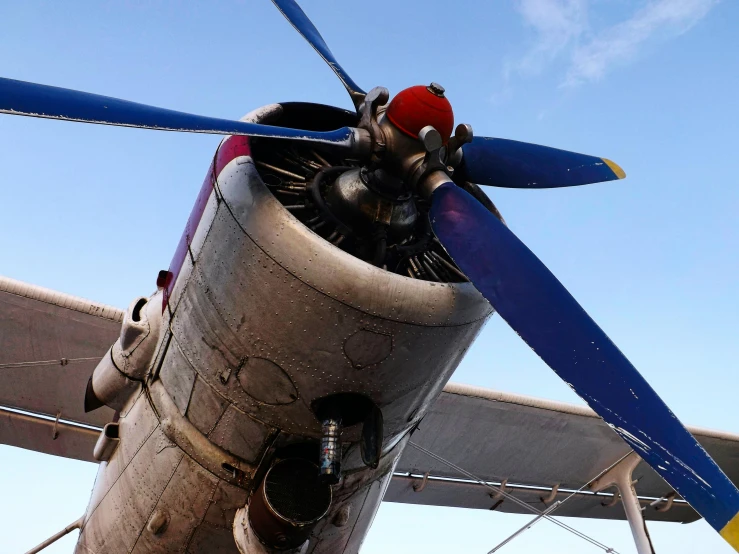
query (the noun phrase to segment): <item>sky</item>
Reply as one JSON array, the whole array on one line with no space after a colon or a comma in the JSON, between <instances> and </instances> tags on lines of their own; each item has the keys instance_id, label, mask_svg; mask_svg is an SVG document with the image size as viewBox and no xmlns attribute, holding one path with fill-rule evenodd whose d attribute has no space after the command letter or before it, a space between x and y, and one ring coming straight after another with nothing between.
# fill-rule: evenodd
<instances>
[{"instance_id":1,"label":"sky","mask_svg":"<svg viewBox=\"0 0 739 554\"><path fill-rule=\"evenodd\" d=\"M626 169L627 180L559 190L487 190L514 232L547 264L685 423L739 433L738 375L739 191L737 184L739 46L736 31L739 3L728 0L499 0L486 2L305 0L301 3L347 71L365 90L380 84L394 93L409 86L437 81L446 88L457 122L470 123L477 135L510 138L608 157ZM167 267L219 138L0 116L0 274L123 308L136 296L153 292L157 271ZM348 96L331 71L267 0L182 1L77 1L73 3L30 1L0 3L0 76L83 90L205 115L235 119L258 106L281 100L311 101L352 108ZM79 517L86 507L96 470L94 465L0 446L0 552L23 552ZM526 522L526 517L470 510L383 504L361 552L485 553ZM453 381L575 403L582 403L499 318L492 318L456 372ZM727 554L733 551L702 521L687 525L649 524L657 552ZM544 521L499 552L597 553L598 549ZM624 554L635 552L626 523L569 519L570 524ZM76 532L46 551L50 553L72 552Z\"/></svg>"}]
</instances>

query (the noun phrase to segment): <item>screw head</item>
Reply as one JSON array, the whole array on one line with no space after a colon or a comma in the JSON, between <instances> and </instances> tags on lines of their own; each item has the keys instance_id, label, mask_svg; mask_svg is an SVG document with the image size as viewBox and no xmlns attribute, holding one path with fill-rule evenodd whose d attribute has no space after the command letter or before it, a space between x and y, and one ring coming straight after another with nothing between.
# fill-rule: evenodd
<instances>
[{"instance_id":1,"label":"screw head","mask_svg":"<svg viewBox=\"0 0 739 554\"><path fill-rule=\"evenodd\" d=\"M433 82L427 87L428 91L435 95L439 97L444 97L445 89L440 84Z\"/></svg>"}]
</instances>

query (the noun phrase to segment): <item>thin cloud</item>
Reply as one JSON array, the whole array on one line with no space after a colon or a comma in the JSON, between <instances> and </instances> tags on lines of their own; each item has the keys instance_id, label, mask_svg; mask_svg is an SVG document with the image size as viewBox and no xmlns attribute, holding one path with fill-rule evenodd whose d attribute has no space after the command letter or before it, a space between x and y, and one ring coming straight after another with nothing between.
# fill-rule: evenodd
<instances>
[{"instance_id":1,"label":"thin cloud","mask_svg":"<svg viewBox=\"0 0 739 554\"><path fill-rule=\"evenodd\" d=\"M554 59L564 59L567 66L562 86L569 87L602 79L611 68L628 63L636 57L641 47L650 41L674 38L686 32L707 15L720 0L648 0L629 18L596 33L591 29L588 18L589 0L517 0L516 5L525 25L534 29L536 37L533 45L524 56L515 62L506 64L504 76L507 83L513 72L523 75L533 75L541 73Z\"/></svg>"},{"instance_id":2,"label":"thin cloud","mask_svg":"<svg viewBox=\"0 0 739 554\"><path fill-rule=\"evenodd\" d=\"M546 63L552 60L577 41L587 28L587 8L588 0L517 0L516 6L526 25L534 30L536 36L534 45L524 57L516 62L508 65L508 72L515 71L525 74L533 74L538 73L545 67Z\"/></svg>"},{"instance_id":3,"label":"thin cloud","mask_svg":"<svg viewBox=\"0 0 739 554\"><path fill-rule=\"evenodd\" d=\"M571 63L564 85L570 86L589 81L601 80L612 66L627 63L633 59L642 45L651 39L663 39L673 38L686 32L705 17L718 0L654 0L637 12L629 19L608 29L586 44L577 47L572 54Z\"/></svg>"}]
</instances>

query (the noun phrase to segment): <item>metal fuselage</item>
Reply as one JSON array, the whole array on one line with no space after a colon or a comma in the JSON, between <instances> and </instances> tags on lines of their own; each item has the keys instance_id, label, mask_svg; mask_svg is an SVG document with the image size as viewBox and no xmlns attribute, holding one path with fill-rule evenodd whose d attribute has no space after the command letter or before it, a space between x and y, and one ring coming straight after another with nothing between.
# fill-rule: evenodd
<instances>
[{"instance_id":1,"label":"metal fuselage","mask_svg":"<svg viewBox=\"0 0 739 554\"><path fill-rule=\"evenodd\" d=\"M342 433L342 480L332 487L331 507L310 529L310 540L300 552L357 552L369 528L406 441L442 389L492 310L470 283L432 282L401 276L358 259L318 236L287 211L262 182L247 137L230 137L220 143L167 275L162 275L159 291L147 301L161 313L161 321L143 340L155 344L144 376L132 382L134 389L120 408L119 444L108 460L101 463L76 552L102 554L145 552L237 553L242 552L272 552L274 547L256 539L244 517L265 474L276 460L295 457L310 459L318 454L323 429L315 411L316 401L344 392L368 399L382 412L382 451L375 468L363 462L359 446L363 425L348 421ZM251 121L288 125L281 105L272 105L246 116ZM340 110L313 107L313 118Z\"/></svg>"}]
</instances>

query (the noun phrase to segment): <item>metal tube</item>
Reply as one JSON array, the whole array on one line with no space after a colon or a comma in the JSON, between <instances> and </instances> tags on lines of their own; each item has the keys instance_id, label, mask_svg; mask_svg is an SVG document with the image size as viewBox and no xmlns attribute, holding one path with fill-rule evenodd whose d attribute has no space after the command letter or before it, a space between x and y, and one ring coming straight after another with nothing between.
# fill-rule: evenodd
<instances>
[{"instance_id":1,"label":"metal tube","mask_svg":"<svg viewBox=\"0 0 739 554\"><path fill-rule=\"evenodd\" d=\"M432 268L430 264L424 259L420 259L420 264L424 267L427 272L435 281L439 282L442 280Z\"/></svg>"},{"instance_id":2,"label":"metal tube","mask_svg":"<svg viewBox=\"0 0 739 554\"><path fill-rule=\"evenodd\" d=\"M301 175L296 174L275 166L262 162L257 161L256 164L259 166L272 171L275 171L298 181L305 181L305 177Z\"/></svg>"},{"instance_id":3,"label":"metal tube","mask_svg":"<svg viewBox=\"0 0 739 554\"><path fill-rule=\"evenodd\" d=\"M466 282L468 279L461 271L454 266L448 262L442 257L435 252L431 251L431 253L435 259L442 263L447 269L451 271L461 279Z\"/></svg>"},{"instance_id":4,"label":"metal tube","mask_svg":"<svg viewBox=\"0 0 739 554\"><path fill-rule=\"evenodd\" d=\"M74 530L81 528L84 520L84 515L77 520L46 540L30 550L25 554L36 554L52 544L61 538L65 536Z\"/></svg>"},{"instance_id":5,"label":"metal tube","mask_svg":"<svg viewBox=\"0 0 739 554\"><path fill-rule=\"evenodd\" d=\"M635 492L631 478L631 471L629 470L619 481L616 486L621 494L622 502L632 533L638 554L654 554L654 549L643 518L640 502Z\"/></svg>"},{"instance_id":6,"label":"metal tube","mask_svg":"<svg viewBox=\"0 0 739 554\"><path fill-rule=\"evenodd\" d=\"M273 465L265 475L259 486L252 494L246 508L248 512L248 524L263 544L268 545L269 549L254 548L250 546L240 551L253 554L287 550L291 552L308 540L314 527L329 511L332 499L332 493L330 485L320 482L316 464L301 458L287 458L279 461ZM299 510L294 509L296 505L302 506Z\"/></svg>"},{"instance_id":7,"label":"metal tube","mask_svg":"<svg viewBox=\"0 0 739 554\"><path fill-rule=\"evenodd\" d=\"M320 469L320 477L323 482L329 484L338 484L341 474L341 446L340 442L341 428L341 418L335 417L327 417L322 422L322 433L320 457L319 463Z\"/></svg>"}]
</instances>

